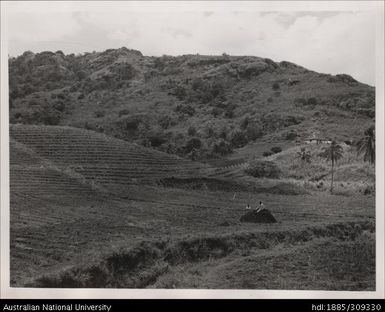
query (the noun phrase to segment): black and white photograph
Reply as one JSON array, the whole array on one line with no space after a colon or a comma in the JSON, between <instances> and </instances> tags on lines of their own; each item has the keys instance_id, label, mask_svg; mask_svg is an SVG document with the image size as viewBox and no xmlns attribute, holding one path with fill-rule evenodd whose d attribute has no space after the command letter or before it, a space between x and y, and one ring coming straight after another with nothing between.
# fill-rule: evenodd
<instances>
[{"instance_id":1,"label":"black and white photograph","mask_svg":"<svg viewBox=\"0 0 385 312\"><path fill-rule=\"evenodd\" d=\"M156 291L167 290L169 296L181 289L197 297L216 291L238 292L254 298L287 296L309 292L316 298L318 293L371 298L384 298L384 204L383 200L384 150L384 2L377 1L3 1L2 6L1 166L2 283L4 294L16 294L24 290L61 293L100 290L112 295L119 291L142 291L142 296L162 296Z\"/></svg>"}]
</instances>

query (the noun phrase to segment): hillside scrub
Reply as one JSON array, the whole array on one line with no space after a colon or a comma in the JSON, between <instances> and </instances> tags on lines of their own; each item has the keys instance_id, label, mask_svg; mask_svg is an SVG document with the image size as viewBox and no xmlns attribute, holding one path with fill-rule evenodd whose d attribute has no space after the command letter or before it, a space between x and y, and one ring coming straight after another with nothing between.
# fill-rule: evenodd
<instances>
[{"instance_id":1,"label":"hillside scrub","mask_svg":"<svg viewBox=\"0 0 385 312\"><path fill-rule=\"evenodd\" d=\"M275 62L269 59L249 56L215 56L193 55L150 57L142 55L140 51L124 48L67 56L62 51L35 53L28 51L18 57L9 59L10 83L10 123L54 125L67 125L91 129L131 142L146 145L152 140L145 133L155 132L168 140L161 145L158 140L152 147L188 158L182 151L186 141L177 140L178 134L196 136L203 142L199 154L202 159L213 157L224 157L229 151L213 151L211 138L223 139L235 149L276 134L278 139L295 140L303 136L316 125L302 126L306 120L313 117L314 109L320 112L319 106L330 112L331 116L323 113L318 116L319 124L325 132L338 136L353 135L349 139L359 139L362 128L368 127L374 110L374 88L354 81L346 75L338 76L322 75L288 62ZM200 126L209 122L215 131L214 135L206 138L200 135ZM189 127L195 127L198 133L188 132ZM220 135L224 124L227 128L225 135ZM138 115L142 116L140 122L135 121ZM355 123L344 122L353 118ZM344 129L336 126L344 123Z\"/></svg>"},{"instance_id":2,"label":"hillside scrub","mask_svg":"<svg viewBox=\"0 0 385 312\"><path fill-rule=\"evenodd\" d=\"M316 143L294 147L284 151L279 154L269 156L267 159L276 163L282 171L282 178L292 178L300 180L315 181L325 181L330 174L330 165L320 155L324 144L316 145ZM373 184L375 172L373 166L364 163L359 155L358 156L354 146L343 144L344 157L337 162L335 169L335 181L346 182L359 182ZM298 153L301 149L301 147L306 149L311 154L311 162L304 162L298 157Z\"/></svg>"}]
</instances>

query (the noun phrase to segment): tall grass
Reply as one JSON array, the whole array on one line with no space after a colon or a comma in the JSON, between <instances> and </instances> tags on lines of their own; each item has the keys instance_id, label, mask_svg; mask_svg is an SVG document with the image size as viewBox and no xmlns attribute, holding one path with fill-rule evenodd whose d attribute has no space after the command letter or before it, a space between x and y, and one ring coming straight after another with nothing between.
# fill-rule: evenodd
<instances>
[{"instance_id":1,"label":"tall grass","mask_svg":"<svg viewBox=\"0 0 385 312\"><path fill-rule=\"evenodd\" d=\"M328 182L331 171L331 165L321 157L319 155L325 145L308 144L295 147L288 149L281 153L269 157L268 159L276 162L282 171L284 178L292 178L298 180L303 180L317 182L323 182L324 185L329 183ZM344 153L343 158L336 163L335 170L335 181L344 183L345 187L348 188L351 182L353 188L357 187L361 182L361 187L367 185L373 185L375 178L375 167L364 162L363 161L362 157L358 156L355 148L352 146L343 145ZM310 151L312 157L310 163L302 162L297 156L297 152L303 147Z\"/></svg>"}]
</instances>

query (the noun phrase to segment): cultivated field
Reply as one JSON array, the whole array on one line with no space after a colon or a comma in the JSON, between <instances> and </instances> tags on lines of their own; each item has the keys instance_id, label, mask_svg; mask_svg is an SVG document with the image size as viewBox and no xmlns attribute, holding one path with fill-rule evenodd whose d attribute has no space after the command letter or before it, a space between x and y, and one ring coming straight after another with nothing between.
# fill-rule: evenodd
<instances>
[{"instance_id":1,"label":"cultivated field","mask_svg":"<svg viewBox=\"0 0 385 312\"><path fill-rule=\"evenodd\" d=\"M375 264L374 233L375 200L373 195L366 196L359 194L344 196L318 191L287 195L280 181L262 180L244 176L242 163L218 167L191 161L129 143L90 131L67 127L13 125L10 129L11 142L11 286L59 287L200 288L371 290L375 289ZM263 201L279 222L275 224L239 223L239 218L245 213L244 205Z\"/></svg>"}]
</instances>

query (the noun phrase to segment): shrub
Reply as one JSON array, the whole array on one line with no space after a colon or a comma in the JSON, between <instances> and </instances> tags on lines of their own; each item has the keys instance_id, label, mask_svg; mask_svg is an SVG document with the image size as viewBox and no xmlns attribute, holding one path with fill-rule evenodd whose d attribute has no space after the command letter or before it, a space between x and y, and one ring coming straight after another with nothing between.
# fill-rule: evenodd
<instances>
[{"instance_id":1,"label":"shrub","mask_svg":"<svg viewBox=\"0 0 385 312\"><path fill-rule=\"evenodd\" d=\"M240 124L240 128L243 130L244 130L248 127L250 120L249 121L249 116L247 116L243 118Z\"/></svg>"},{"instance_id":2,"label":"shrub","mask_svg":"<svg viewBox=\"0 0 385 312\"><path fill-rule=\"evenodd\" d=\"M192 106L188 105L178 105L175 109L176 112L179 112L183 114L190 115L188 116L193 116L195 114L195 110Z\"/></svg>"},{"instance_id":3,"label":"shrub","mask_svg":"<svg viewBox=\"0 0 385 312\"><path fill-rule=\"evenodd\" d=\"M213 153L216 154L221 155L219 156L224 156L231 153L232 151L231 145L227 142L224 140L220 140L214 144L213 149Z\"/></svg>"},{"instance_id":4,"label":"shrub","mask_svg":"<svg viewBox=\"0 0 385 312\"><path fill-rule=\"evenodd\" d=\"M209 138L213 137L215 136L215 132L213 128L209 126L210 127L206 127L205 129L206 137Z\"/></svg>"},{"instance_id":5,"label":"shrub","mask_svg":"<svg viewBox=\"0 0 385 312\"><path fill-rule=\"evenodd\" d=\"M168 115L164 115L166 116L162 116L159 120L159 125L164 129L166 129L175 125L176 123L174 119L170 116Z\"/></svg>"},{"instance_id":6,"label":"shrub","mask_svg":"<svg viewBox=\"0 0 385 312\"><path fill-rule=\"evenodd\" d=\"M373 187L367 186L364 190L364 195L372 195L370 194L374 193L374 191Z\"/></svg>"},{"instance_id":7,"label":"shrub","mask_svg":"<svg viewBox=\"0 0 385 312\"><path fill-rule=\"evenodd\" d=\"M232 134L231 139L231 143L232 147L237 148L243 147L244 146L248 143L248 139L246 134L244 132L240 131L236 131Z\"/></svg>"},{"instance_id":8,"label":"shrub","mask_svg":"<svg viewBox=\"0 0 385 312\"><path fill-rule=\"evenodd\" d=\"M188 135L191 136L195 136L197 132L196 128L194 126L190 126L187 131Z\"/></svg>"},{"instance_id":9,"label":"shrub","mask_svg":"<svg viewBox=\"0 0 385 312\"><path fill-rule=\"evenodd\" d=\"M61 102L63 101L57 101L59 102L55 102L53 105L53 108L59 111L60 112L64 112L64 111L66 107L65 103Z\"/></svg>"},{"instance_id":10,"label":"shrub","mask_svg":"<svg viewBox=\"0 0 385 312\"><path fill-rule=\"evenodd\" d=\"M230 106L226 108L224 116L226 117L224 118L228 118L230 119L234 118L235 114L234 111L234 107Z\"/></svg>"},{"instance_id":11,"label":"shrub","mask_svg":"<svg viewBox=\"0 0 385 312\"><path fill-rule=\"evenodd\" d=\"M216 117L222 114L223 113L223 109L218 107L214 107L213 109L212 107L211 114L215 117Z\"/></svg>"},{"instance_id":12,"label":"shrub","mask_svg":"<svg viewBox=\"0 0 385 312\"><path fill-rule=\"evenodd\" d=\"M153 134L155 135L151 135L147 138L150 143L151 146L154 147L158 147L167 142L167 138L165 137L161 134Z\"/></svg>"},{"instance_id":13,"label":"shrub","mask_svg":"<svg viewBox=\"0 0 385 312\"><path fill-rule=\"evenodd\" d=\"M296 132L292 131L288 132L287 132L285 136L285 139L288 140L295 140L297 138L298 134Z\"/></svg>"},{"instance_id":14,"label":"shrub","mask_svg":"<svg viewBox=\"0 0 385 312\"><path fill-rule=\"evenodd\" d=\"M253 141L263 136L263 130L259 125L254 122L253 123L249 123L246 129L247 139Z\"/></svg>"},{"instance_id":15,"label":"shrub","mask_svg":"<svg viewBox=\"0 0 385 312\"><path fill-rule=\"evenodd\" d=\"M117 64L113 69L113 70L117 75L119 80L130 80L136 76L137 71L131 64L127 63L119 63L121 64Z\"/></svg>"},{"instance_id":16,"label":"shrub","mask_svg":"<svg viewBox=\"0 0 385 312\"><path fill-rule=\"evenodd\" d=\"M310 106L317 105L318 102L316 98L312 97L307 100L307 105L312 105Z\"/></svg>"},{"instance_id":17,"label":"shrub","mask_svg":"<svg viewBox=\"0 0 385 312\"><path fill-rule=\"evenodd\" d=\"M184 100L187 95L187 91L186 90L183 86L177 85L168 93L171 95L173 95L178 98L176 99L183 100Z\"/></svg>"},{"instance_id":18,"label":"shrub","mask_svg":"<svg viewBox=\"0 0 385 312\"><path fill-rule=\"evenodd\" d=\"M272 89L275 90L279 90L280 88L280 86L278 82L276 82L272 85Z\"/></svg>"},{"instance_id":19,"label":"shrub","mask_svg":"<svg viewBox=\"0 0 385 312\"><path fill-rule=\"evenodd\" d=\"M119 117L126 115L129 115L130 113L131 112L127 109L123 109L118 112Z\"/></svg>"},{"instance_id":20,"label":"shrub","mask_svg":"<svg viewBox=\"0 0 385 312\"><path fill-rule=\"evenodd\" d=\"M271 152L275 153L279 153L282 152L282 148L280 147L272 147L271 150Z\"/></svg>"},{"instance_id":21,"label":"shrub","mask_svg":"<svg viewBox=\"0 0 385 312\"><path fill-rule=\"evenodd\" d=\"M187 154L192 152L193 149L200 149L202 147L202 143L200 139L196 138L191 138L187 143L184 148L184 152Z\"/></svg>"},{"instance_id":22,"label":"shrub","mask_svg":"<svg viewBox=\"0 0 385 312\"><path fill-rule=\"evenodd\" d=\"M102 110L98 110L94 112L95 117L97 118L101 118L105 116L105 112Z\"/></svg>"},{"instance_id":23,"label":"shrub","mask_svg":"<svg viewBox=\"0 0 385 312\"><path fill-rule=\"evenodd\" d=\"M267 178L278 179L281 173L281 171L275 163L270 161L254 160L253 161L252 160L246 169L245 168L245 173L254 177L261 178Z\"/></svg>"},{"instance_id":24,"label":"shrub","mask_svg":"<svg viewBox=\"0 0 385 312\"><path fill-rule=\"evenodd\" d=\"M263 151L263 156L266 157L268 157L272 155L274 153L270 151L265 151L264 153Z\"/></svg>"}]
</instances>

